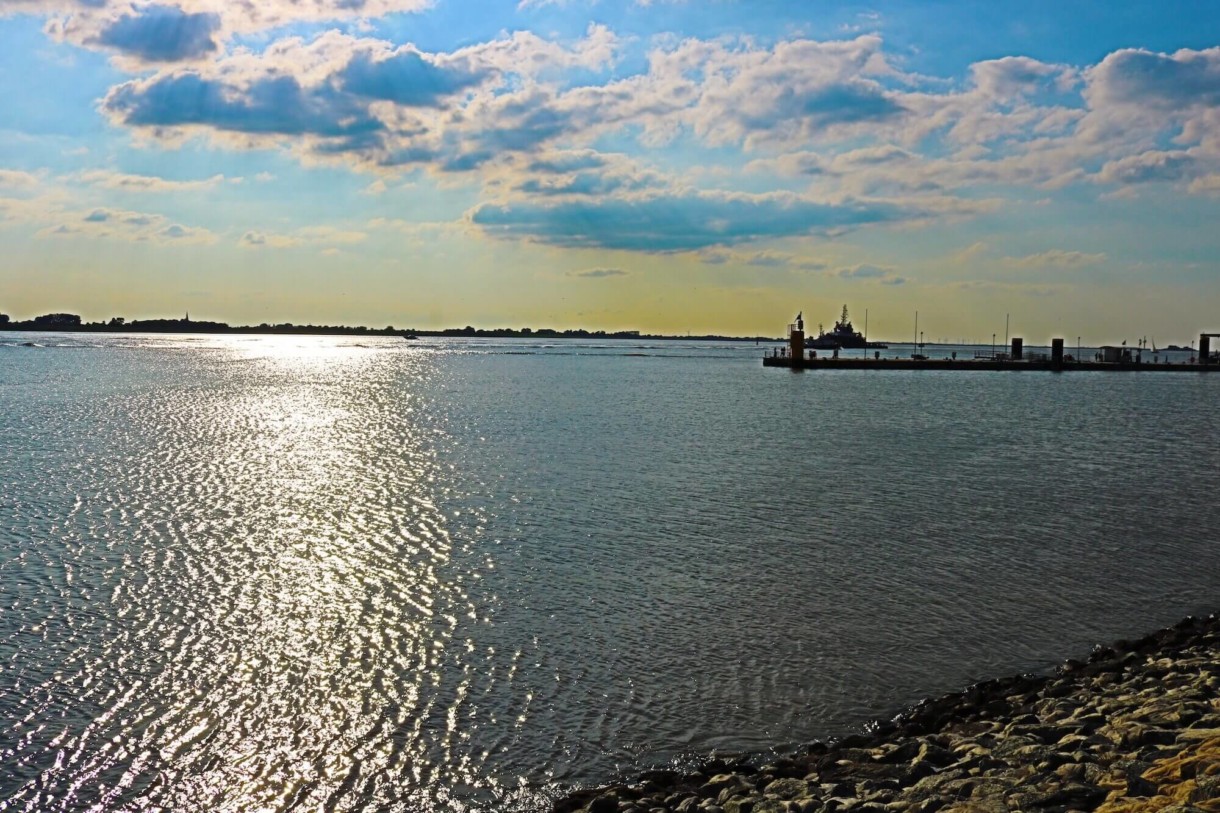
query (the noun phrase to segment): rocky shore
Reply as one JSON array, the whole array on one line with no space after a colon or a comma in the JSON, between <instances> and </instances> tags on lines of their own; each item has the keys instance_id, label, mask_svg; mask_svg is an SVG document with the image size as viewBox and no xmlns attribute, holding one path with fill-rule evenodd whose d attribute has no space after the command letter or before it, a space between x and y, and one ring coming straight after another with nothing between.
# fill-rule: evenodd
<instances>
[{"instance_id":1,"label":"rocky shore","mask_svg":"<svg viewBox=\"0 0 1220 813\"><path fill-rule=\"evenodd\" d=\"M961 692L921 703L864 734L810 746L806 752L761 765L713 760L696 772L653 771L632 783L577 792L554 802L553 813L967 813L1003 813L1007 811L1073 811L1194 813L1220 810L1220 619L1193 617L1141 639L1097 648L1087 662L1068 661L1052 675L1011 677L977 684Z\"/></svg>"}]
</instances>

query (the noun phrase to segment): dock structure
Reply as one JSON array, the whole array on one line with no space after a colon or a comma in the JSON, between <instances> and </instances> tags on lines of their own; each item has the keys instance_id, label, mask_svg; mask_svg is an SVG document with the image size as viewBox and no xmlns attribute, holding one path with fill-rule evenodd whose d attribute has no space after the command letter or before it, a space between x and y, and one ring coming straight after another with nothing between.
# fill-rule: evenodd
<instances>
[{"instance_id":1,"label":"dock structure","mask_svg":"<svg viewBox=\"0 0 1220 813\"><path fill-rule=\"evenodd\" d=\"M910 358L882 358L878 351L871 356L842 357L837 350L830 357L805 348L803 325L799 323L790 325L789 340L786 346L773 348L762 358L765 367L780 367L798 370L941 370L964 371L1048 371L1059 372L1082 371L1107 372L1203 372L1220 371L1220 357L1210 354L1210 338L1220 338L1220 333L1200 333L1199 353L1188 362L1146 361L1143 353L1132 354L1127 348L1103 348L1090 361L1064 354L1064 339L1052 338L1050 355L1026 354L1022 338L1013 338L1009 353L981 352L971 359L945 358L930 359L920 352L912 354Z\"/></svg>"}]
</instances>

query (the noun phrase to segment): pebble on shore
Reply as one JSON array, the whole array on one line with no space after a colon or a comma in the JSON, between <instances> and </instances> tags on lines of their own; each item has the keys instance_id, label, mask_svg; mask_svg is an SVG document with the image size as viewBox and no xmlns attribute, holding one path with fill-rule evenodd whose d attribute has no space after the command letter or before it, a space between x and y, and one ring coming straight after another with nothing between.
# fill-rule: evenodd
<instances>
[{"instance_id":1,"label":"pebble on shore","mask_svg":"<svg viewBox=\"0 0 1220 813\"><path fill-rule=\"evenodd\" d=\"M554 802L553 813L967 813L1006 813L1010 811L1220 813L1220 619L1213 615L1203 619L1193 617L1137 641L1098 648L1087 662L1068 661L1053 676L1016 676L978 684L958 693L920 703L870 732L810 746L806 753L776 760L764 766L713 760L696 772L652 771L632 783L575 792Z\"/></svg>"}]
</instances>

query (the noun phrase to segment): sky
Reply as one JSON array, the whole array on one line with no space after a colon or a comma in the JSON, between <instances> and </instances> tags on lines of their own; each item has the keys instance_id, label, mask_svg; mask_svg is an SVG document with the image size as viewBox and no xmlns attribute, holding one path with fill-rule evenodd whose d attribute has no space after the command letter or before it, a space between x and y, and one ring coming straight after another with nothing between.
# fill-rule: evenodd
<instances>
[{"instance_id":1,"label":"sky","mask_svg":"<svg viewBox=\"0 0 1220 813\"><path fill-rule=\"evenodd\" d=\"M182 316L239 323L356 324L424 329L475 326L777 336L800 310L809 328L832 325L844 303L871 337L902 340L918 325L928 340L988 342L1005 327L1031 344L1050 340L1185 342L1220 327L1220 20L1212 0L831 2L827 0L310 0L117 2L113 0L0 0L0 311L18 320L61 310L93 320Z\"/></svg>"}]
</instances>

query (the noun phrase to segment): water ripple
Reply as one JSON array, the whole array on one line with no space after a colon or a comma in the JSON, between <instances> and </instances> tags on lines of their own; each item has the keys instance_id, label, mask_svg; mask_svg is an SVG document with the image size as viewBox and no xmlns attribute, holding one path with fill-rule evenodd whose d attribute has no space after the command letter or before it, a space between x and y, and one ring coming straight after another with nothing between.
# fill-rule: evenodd
<instances>
[{"instance_id":1,"label":"water ripple","mask_svg":"<svg viewBox=\"0 0 1220 813\"><path fill-rule=\"evenodd\" d=\"M1048 668L1061 655L1212 607L1220 564L1213 541L1220 510L1203 478L1220 463L1220 439L1192 427L1217 396L1219 377L845 372L805 375L762 369L750 345L471 342L413 344L300 337L93 337L91 347L51 337L46 348L0 347L0 479L0 810L534 810L556 789L720 751L759 751L848 731L919 697L1004 672Z\"/></svg>"}]
</instances>

